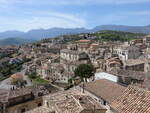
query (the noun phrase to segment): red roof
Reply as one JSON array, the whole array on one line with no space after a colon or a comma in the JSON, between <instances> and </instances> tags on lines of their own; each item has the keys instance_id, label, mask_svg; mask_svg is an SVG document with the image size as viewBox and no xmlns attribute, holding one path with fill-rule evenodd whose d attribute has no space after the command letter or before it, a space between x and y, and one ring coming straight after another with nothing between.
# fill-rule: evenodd
<instances>
[{"instance_id":1,"label":"red roof","mask_svg":"<svg viewBox=\"0 0 150 113\"><path fill-rule=\"evenodd\" d=\"M79 42L90 42L90 40L79 40Z\"/></svg>"}]
</instances>

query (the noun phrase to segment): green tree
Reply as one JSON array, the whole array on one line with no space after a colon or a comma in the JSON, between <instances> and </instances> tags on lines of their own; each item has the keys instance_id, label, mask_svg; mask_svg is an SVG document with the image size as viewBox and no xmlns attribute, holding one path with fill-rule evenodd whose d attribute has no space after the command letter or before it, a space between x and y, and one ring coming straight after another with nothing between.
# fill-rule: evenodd
<instances>
[{"instance_id":1,"label":"green tree","mask_svg":"<svg viewBox=\"0 0 150 113\"><path fill-rule=\"evenodd\" d=\"M37 77L37 73L35 72L33 72L27 76L31 79L36 79Z\"/></svg>"},{"instance_id":2,"label":"green tree","mask_svg":"<svg viewBox=\"0 0 150 113\"><path fill-rule=\"evenodd\" d=\"M79 76L81 80L87 82L87 78L89 78L93 76L95 71L95 67L94 69L93 65L89 64L81 64L75 69L74 73L76 77Z\"/></svg>"}]
</instances>

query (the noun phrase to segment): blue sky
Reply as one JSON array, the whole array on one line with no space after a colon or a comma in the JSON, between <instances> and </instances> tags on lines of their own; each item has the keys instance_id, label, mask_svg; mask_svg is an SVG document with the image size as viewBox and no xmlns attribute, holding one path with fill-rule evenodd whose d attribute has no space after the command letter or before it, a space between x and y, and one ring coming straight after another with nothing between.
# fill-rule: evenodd
<instances>
[{"instance_id":1,"label":"blue sky","mask_svg":"<svg viewBox=\"0 0 150 113\"><path fill-rule=\"evenodd\" d=\"M31 29L36 29L43 28L45 29L55 27L73 28L77 27L81 27L92 28L99 25L112 24L121 25L142 26L146 25L150 25L150 0L0 0L0 32L8 30L14 30L27 31Z\"/></svg>"}]
</instances>

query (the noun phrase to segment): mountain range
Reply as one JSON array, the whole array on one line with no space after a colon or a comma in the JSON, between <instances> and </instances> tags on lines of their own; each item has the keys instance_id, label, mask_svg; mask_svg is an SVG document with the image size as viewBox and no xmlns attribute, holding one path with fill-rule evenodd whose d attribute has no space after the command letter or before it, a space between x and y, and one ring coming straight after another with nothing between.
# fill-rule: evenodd
<instances>
[{"instance_id":1,"label":"mountain range","mask_svg":"<svg viewBox=\"0 0 150 113\"><path fill-rule=\"evenodd\" d=\"M0 32L0 42L3 41L8 42L6 41L10 41L6 38L12 38L17 37L22 38L23 42L26 40L39 40L44 38L48 38L55 37L62 35L73 34L86 33L95 32L103 30L109 30L120 31L136 33L141 33L150 34L150 25L146 26L132 26L116 25L100 25L102 26L98 26L92 29L80 28L58 28L42 29L37 29L31 30L27 32L16 31L12 31ZM15 38L16 41L19 38Z\"/></svg>"},{"instance_id":2,"label":"mountain range","mask_svg":"<svg viewBox=\"0 0 150 113\"><path fill-rule=\"evenodd\" d=\"M19 45L23 44L30 43L34 42L36 40L29 40L22 38L8 38L4 39L1 39L0 42L0 46L11 45Z\"/></svg>"},{"instance_id":3,"label":"mountain range","mask_svg":"<svg viewBox=\"0 0 150 113\"><path fill-rule=\"evenodd\" d=\"M0 34L0 39L2 39L14 37L18 37L27 39L38 40L45 38L49 38L56 37L62 35L72 34L83 33L90 32L90 30L83 28L52 28L50 29L39 29L31 30L27 32L14 31L10 31L2 32Z\"/></svg>"}]
</instances>

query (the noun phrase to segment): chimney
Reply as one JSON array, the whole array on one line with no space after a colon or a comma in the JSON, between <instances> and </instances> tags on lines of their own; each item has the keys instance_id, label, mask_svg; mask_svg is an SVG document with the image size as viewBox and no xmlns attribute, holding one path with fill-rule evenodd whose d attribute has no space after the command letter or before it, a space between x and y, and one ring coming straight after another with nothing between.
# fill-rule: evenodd
<instances>
[{"instance_id":1,"label":"chimney","mask_svg":"<svg viewBox=\"0 0 150 113\"><path fill-rule=\"evenodd\" d=\"M79 99L79 103L84 103L83 99L82 98L81 96Z\"/></svg>"}]
</instances>

